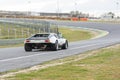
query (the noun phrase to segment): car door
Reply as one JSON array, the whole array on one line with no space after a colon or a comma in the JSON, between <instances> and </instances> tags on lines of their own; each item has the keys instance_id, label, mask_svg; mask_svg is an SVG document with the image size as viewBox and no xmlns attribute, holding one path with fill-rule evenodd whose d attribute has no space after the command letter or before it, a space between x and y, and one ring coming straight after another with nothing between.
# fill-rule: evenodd
<instances>
[{"instance_id":1,"label":"car door","mask_svg":"<svg viewBox=\"0 0 120 80\"><path fill-rule=\"evenodd\" d=\"M59 34L58 35L58 40L60 45L63 45L64 43L64 39L61 33Z\"/></svg>"}]
</instances>

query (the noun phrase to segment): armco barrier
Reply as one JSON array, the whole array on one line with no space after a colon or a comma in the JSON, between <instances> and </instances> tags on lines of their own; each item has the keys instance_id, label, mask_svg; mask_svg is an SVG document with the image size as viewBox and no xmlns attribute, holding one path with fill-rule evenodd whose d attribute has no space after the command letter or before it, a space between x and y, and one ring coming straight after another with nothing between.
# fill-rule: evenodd
<instances>
[{"instance_id":1,"label":"armco barrier","mask_svg":"<svg viewBox=\"0 0 120 80\"><path fill-rule=\"evenodd\" d=\"M25 38L24 40L23 38L21 39L8 39L0 40L0 46L10 45L17 44L24 43Z\"/></svg>"}]
</instances>

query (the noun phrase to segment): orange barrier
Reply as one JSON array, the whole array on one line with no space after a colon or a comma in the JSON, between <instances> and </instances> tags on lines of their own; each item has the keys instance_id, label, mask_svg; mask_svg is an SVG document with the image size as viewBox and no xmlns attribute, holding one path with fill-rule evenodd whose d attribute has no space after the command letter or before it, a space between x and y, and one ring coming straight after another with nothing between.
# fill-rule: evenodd
<instances>
[{"instance_id":1,"label":"orange barrier","mask_svg":"<svg viewBox=\"0 0 120 80\"><path fill-rule=\"evenodd\" d=\"M80 18L80 21L88 21L88 18Z\"/></svg>"},{"instance_id":2,"label":"orange barrier","mask_svg":"<svg viewBox=\"0 0 120 80\"><path fill-rule=\"evenodd\" d=\"M74 21L78 21L80 19L76 17L72 17L71 20Z\"/></svg>"},{"instance_id":3,"label":"orange barrier","mask_svg":"<svg viewBox=\"0 0 120 80\"><path fill-rule=\"evenodd\" d=\"M74 21L88 21L88 18L82 18L72 17L71 20Z\"/></svg>"},{"instance_id":4,"label":"orange barrier","mask_svg":"<svg viewBox=\"0 0 120 80\"><path fill-rule=\"evenodd\" d=\"M78 17L67 18L55 17L51 17L39 16L6 16L8 18L24 18L37 19L46 19L59 20L65 20L78 21L88 21L88 18L76 18ZM4 17L4 16L0 16L0 17Z\"/></svg>"}]
</instances>

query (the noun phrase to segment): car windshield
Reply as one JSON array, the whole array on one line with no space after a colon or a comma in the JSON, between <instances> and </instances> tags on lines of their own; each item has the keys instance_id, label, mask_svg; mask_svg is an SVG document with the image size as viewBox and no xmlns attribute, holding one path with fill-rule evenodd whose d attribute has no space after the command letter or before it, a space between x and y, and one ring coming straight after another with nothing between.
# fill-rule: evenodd
<instances>
[{"instance_id":1,"label":"car windshield","mask_svg":"<svg viewBox=\"0 0 120 80\"><path fill-rule=\"evenodd\" d=\"M50 35L48 34L37 34L32 37L48 37Z\"/></svg>"}]
</instances>

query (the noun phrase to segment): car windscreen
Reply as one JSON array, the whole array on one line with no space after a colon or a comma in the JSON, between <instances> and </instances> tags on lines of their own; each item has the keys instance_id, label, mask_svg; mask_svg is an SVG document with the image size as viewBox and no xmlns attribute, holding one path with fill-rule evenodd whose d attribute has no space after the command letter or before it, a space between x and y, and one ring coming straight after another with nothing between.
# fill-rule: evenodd
<instances>
[{"instance_id":1,"label":"car windscreen","mask_svg":"<svg viewBox=\"0 0 120 80\"><path fill-rule=\"evenodd\" d=\"M32 37L48 37L50 35L48 34L37 34Z\"/></svg>"},{"instance_id":2,"label":"car windscreen","mask_svg":"<svg viewBox=\"0 0 120 80\"><path fill-rule=\"evenodd\" d=\"M48 38L49 34L36 34L28 39L32 40L43 40Z\"/></svg>"}]
</instances>

